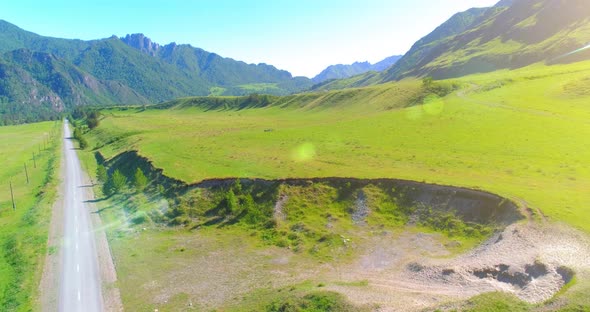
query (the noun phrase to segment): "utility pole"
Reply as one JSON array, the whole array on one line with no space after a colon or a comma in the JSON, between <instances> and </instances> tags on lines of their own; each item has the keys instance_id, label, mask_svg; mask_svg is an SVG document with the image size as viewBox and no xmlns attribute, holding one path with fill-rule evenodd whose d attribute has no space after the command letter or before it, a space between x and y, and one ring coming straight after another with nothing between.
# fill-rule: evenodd
<instances>
[{"instance_id":1,"label":"utility pole","mask_svg":"<svg viewBox=\"0 0 590 312\"><path fill-rule=\"evenodd\" d=\"M14 211L16 210L16 206L15 204L13 192L11 180L10 183L10 187L11 195L13 210Z\"/></svg>"},{"instance_id":2,"label":"utility pole","mask_svg":"<svg viewBox=\"0 0 590 312\"><path fill-rule=\"evenodd\" d=\"M24 167L26 176L27 184L29 184L29 179L27 167L25 162Z\"/></svg>"},{"instance_id":3,"label":"utility pole","mask_svg":"<svg viewBox=\"0 0 590 312\"><path fill-rule=\"evenodd\" d=\"M34 167L35 169L36 167L36 161L34 152L31 154L33 155Z\"/></svg>"}]
</instances>

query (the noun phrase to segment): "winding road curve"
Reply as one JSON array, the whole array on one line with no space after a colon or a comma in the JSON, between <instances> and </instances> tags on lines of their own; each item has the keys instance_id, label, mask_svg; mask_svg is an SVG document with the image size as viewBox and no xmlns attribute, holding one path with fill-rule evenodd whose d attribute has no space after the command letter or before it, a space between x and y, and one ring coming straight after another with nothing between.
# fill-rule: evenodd
<instances>
[{"instance_id":1,"label":"winding road curve","mask_svg":"<svg viewBox=\"0 0 590 312\"><path fill-rule=\"evenodd\" d=\"M63 245L61 253L61 269L58 310L63 312L78 311L90 312L103 311L104 304L101 289L101 282L97 252L91 218L90 211L85 203L84 188L89 186L84 185L82 169L72 141L70 138L71 134L69 124L64 122L64 142L63 153L65 164L64 213L63 228Z\"/></svg>"}]
</instances>

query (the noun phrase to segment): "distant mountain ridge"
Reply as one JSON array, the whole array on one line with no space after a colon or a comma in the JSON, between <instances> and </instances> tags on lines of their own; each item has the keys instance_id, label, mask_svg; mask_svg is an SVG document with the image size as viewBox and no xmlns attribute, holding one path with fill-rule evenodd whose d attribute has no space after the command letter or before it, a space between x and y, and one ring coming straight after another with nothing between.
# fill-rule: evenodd
<instances>
[{"instance_id":1,"label":"distant mountain ridge","mask_svg":"<svg viewBox=\"0 0 590 312\"><path fill-rule=\"evenodd\" d=\"M263 93L283 95L308 89L314 84L310 79L303 77L294 77L288 72L266 64L249 64L220 56L189 45L172 43L162 46L142 34L132 34L119 38L115 36L109 38L88 41L45 37L24 30L0 19L0 74L3 79L0 83L0 124L25 122L41 118L46 119L65 109L79 105L155 103L184 96L241 95L252 93Z\"/></svg>"},{"instance_id":2,"label":"distant mountain ridge","mask_svg":"<svg viewBox=\"0 0 590 312\"><path fill-rule=\"evenodd\" d=\"M557 57L585 46L590 42L590 6L587 0L502 0L495 7L480 9L472 9L455 15L430 34L416 43L402 59L384 73L383 81L397 80L405 77L430 75L438 79L457 77L475 73L481 73L504 69L516 68L543 61L550 63ZM590 53L582 53L566 59L561 62L589 59Z\"/></svg>"},{"instance_id":3,"label":"distant mountain ridge","mask_svg":"<svg viewBox=\"0 0 590 312\"><path fill-rule=\"evenodd\" d=\"M567 54L590 44L590 6L587 0L501 0L495 6L487 8L474 8L454 15L430 33L416 42L408 52L391 67L380 73L369 72L348 78L316 84L313 90L330 90L365 86L413 77L431 76L436 79L452 78L477 73L484 73L504 69L518 68L540 62L548 64L590 60L590 48L573 54Z\"/></svg>"},{"instance_id":4,"label":"distant mountain ridge","mask_svg":"<svg viewBox=\"0 0 590 312\"><path fill-rule=\"evenodd\" d=\"M502 0L492 7L472 9L458 13L420 40L399 60L395 57L373 65L366 62L331 66L312 80L304 77L293 77L290 73L266 64L247 64L184 44L173 43L161 45L140 34L86 41L44 37L21 29L0 19L0 124L46 119L65 109L78 105L99 104L138 104L159 102L184 96L215 95L241 95L253 93L264 93L280 95L307 90L320 91L365 86L413 77L431 76L436 79L452 78L470 74L517 68L540 62L548 64L590 60L590 49L580 49L590 44L590 7L587 0Z\"/></svg>"},{"instance_id":5,"label":"distant mountain ridge","mask_svg":"<svg viewBox=\"0 0 590 312\"><path fill-rule=\"evenodd\" d=\"M317 84L322 83L328 80L337 79L344 79L371 71L375 71L380 72L394 65L403 56L399 55L398 55L388 57L381 61L374 64L367 62L356 62L349 65L339 64L330 66L325 69L311 80Z\"/></svg>"}]
</instances>

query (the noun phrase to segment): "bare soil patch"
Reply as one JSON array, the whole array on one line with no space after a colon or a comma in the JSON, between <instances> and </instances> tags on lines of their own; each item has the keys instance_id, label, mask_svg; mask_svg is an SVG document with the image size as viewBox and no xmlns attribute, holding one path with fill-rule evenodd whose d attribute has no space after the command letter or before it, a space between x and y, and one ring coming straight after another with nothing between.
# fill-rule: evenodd
<instances>
[{"instance_id":1,"label":"bare soil patch","mask_svg":"<svg viewBox=\"0 0 590 312\"><path fill-rule=\"evenodd\" d=\"M590 270L590 242L584 234L560 225L543 225L518 223L509 226L503 231L495 235L483 244L466 254L451 258L445 257L445 247L437 244L435 239L424 234L402 235L390 241L390 246L378 245L364 255L356 262L341 269L344 273L339 276L346 280L365 280L369 283L367 288L335 286L329 288L344 293L357 304L376 304L381 307L380 311L399 311L418 310L430 307L449 301L465 299L484 292L501 291L511 293L528 303L540 303L551 298L578 273L585 274ZM399 298L404 298L402 306L399 302Z\"/></svg>"}]
</instances>

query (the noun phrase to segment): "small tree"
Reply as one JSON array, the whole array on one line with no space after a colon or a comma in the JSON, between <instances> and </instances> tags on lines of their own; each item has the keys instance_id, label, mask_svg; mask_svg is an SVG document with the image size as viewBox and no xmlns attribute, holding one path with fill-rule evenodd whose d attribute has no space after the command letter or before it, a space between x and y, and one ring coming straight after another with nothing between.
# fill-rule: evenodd
<instances>
[{"instance_id":1,"label":"small tree","mask_svg":"<svg viewBox=\"0 0 590 312\"><path fill-rule=\"evenodd\" d=\"M76 127L75 126L73 133L73 138L77 140L78 140L82 137L82 133L80 129Z\"/></svg>"},{"instance_id":2,"label":"small tree","mask_svg":"<svg viewBox=\"0 0 590 312\"><path fill-rule=\"evenodd\" d=\"M102 186L102 191L105 196L109 196L113 195L114 190L113 189L112 182L112 178L107 178L107 179Z\"/></svg>"},{"instance_id":3,"label":"small tree","mask_svg":"<svg viewBox=\"0 0 590 312\"><path fill-rule=\"evenodd\" d=\"M87 124L88 128L92 130L92 129L96 128L99 124L99 119L92 118L88 118L90 119L87 119Z\"/></svg>"},{"instance_id":4,"label":"small tree","mask_svg":"<svg viewBox=\"0 0 590 312\"><path fill-rule=\"evenodd\" d=\"M116 193L120 193L125 186L127 182L127 178L118 170L117 171L116 169L111 178L112 182L111 186L112 188L112 192L116 194Z\"/></svg>"},{"instance_id":5,"label":"small tree","mask_svg":"<svg viewBox=\"0 0 590 312\"><path fill-rule=\"evenodd\" d=\"M134 176L134 183L135 187L138 192L142 192L145 188L147 184L148 181L147 178L143 172L140 168L137 168L137 169Z\"/></svg>"},{"instance_id":6,"label":"small tree","mask_svg":"<svg viewBox=\"0 0 590 312\"><path fill-rule=\"evenodd\" d=\"M257 207L255 202L251 194L246 194L244 197L243 203L244 209L247 213L246 218L245 218L248 223L252 224L256 224L261 223L265 221L265 217L261 210Z\"/></svg>"},{"instance_id":7,"label":"small tree","mask_svg":"<svg viewBox=\"0 0 590 312\"><path fill-rule=\"evenodd\" d=\"M433 85L434 80L431 76L427 76L422 79L423 88L424 87L428 89Z\"/></svg>"},{"instance_id":8,"label":"small tree","mask_svg":"<svg viewBox=\"0 0 590 312\"><path fill-rule=\"evenodd\" d=\"M99 125L100 121L100 112L96 111L93 111L89 114L88 114L86 122L89 129L91 129L91 130L95 128Z\"/></svg>"},{"instance_id":9,"label":"small tree","mask_svg":"<svg viewBox=\"0 0 590 312\"><path fill-rule=\"evenodd\" d=\"M108 179L108 176L106 168L105 169L104 165L98 165L97 169L96 170L96 176L98 181L102 183L106 183Z\"/></svg>"},{"instance_id":10,"label":"small tree","mask_svg":"<svg viewBox=\"0 0 590 312\"><path fill-rule=\"evenodd\" d=\"M234 183L233 190L235 190L235 193L240 194L242 193L242 185L240 179L238 179L240 178L236 179Z\"/></svg>"},{"instance_id":11,"label":"small tree","mask_svg":"<svg viewBox=\"0 0 590 312\"><path fill-rule=\"evenodd\" d=\"M226 196L227 207L228 213L235 215L237 215L239 210L239 203L237 198L235 194L231 188L227 193Z\"/></svg>"},{"instance_id":12,"label":"small tree","mask_svg":"<svg viewBox=\"0 0 590 312\"><path fill-rule=\"evenodd\" d=\"M86 149L87 146L88 148L88 143L86 139L82 136L78 139L79 141L80 150L81 149Z\"/></svg>"}]
</instances>

